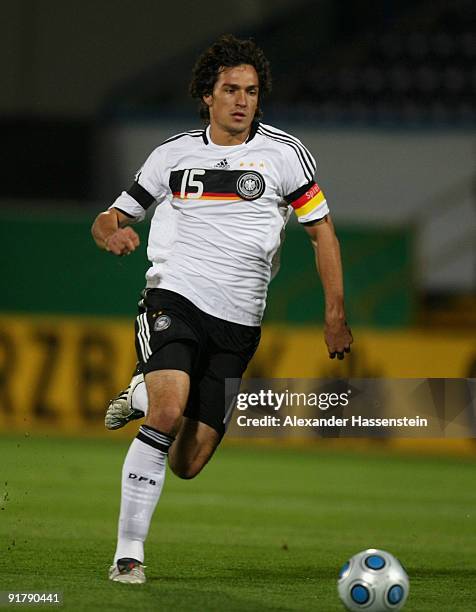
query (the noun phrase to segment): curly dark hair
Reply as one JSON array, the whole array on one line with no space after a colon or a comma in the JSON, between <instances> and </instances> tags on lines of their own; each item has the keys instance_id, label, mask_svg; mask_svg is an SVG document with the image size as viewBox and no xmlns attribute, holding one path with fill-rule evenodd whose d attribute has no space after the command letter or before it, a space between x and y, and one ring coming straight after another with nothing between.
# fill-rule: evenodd
<instances>
[{"instance_id":1,"label":"curly dark hair","mask_svg":"<svg viewBox=\"0 0 476 612\"><path fill-rule=\"evenodd\" d=\"M263 52L252 40L241 40L230 34L225 34L210 46L198 59L192 71L192 77L189 88L190 93L192 97L200 100L200 117L208 123L210 118L208 106L203 102L203 97L212 93L220 72L225 67L233 67L245 64L251 65L255 68L259 78L259 97L255 120L261 119L262 111L260 107L263 97L271 91L271 78L270 65Z\"/></svg>"}]
</instances>

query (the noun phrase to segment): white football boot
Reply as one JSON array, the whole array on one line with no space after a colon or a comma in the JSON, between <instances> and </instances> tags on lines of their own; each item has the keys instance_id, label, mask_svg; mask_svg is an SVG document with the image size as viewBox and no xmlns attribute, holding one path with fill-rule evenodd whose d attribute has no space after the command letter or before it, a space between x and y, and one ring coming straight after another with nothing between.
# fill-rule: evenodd
<instances>
[{"instance_id":1,"label":"white football boot","mask_svg":"<svg viewBox=\"0 0 476 612\"><path fill-rule=\"evenodd\" d=\"M120 560L109 568L109 579L115 582L118 582L132 584L142 584L146 582L146 579L144 571L145 566L135 559L129 558L118 559Z\"/></svg>"},{"instance_id":2,"label":"white football boot","mask_svg":"<svg viewBox=\"0 0 476 612\"><path fill-rule=\"evenodd\" d=\"M121 428L131 421L145 417L144 411L136 409L132 406L132 396L134 391L139 384L145 384L144 377L142 373L133 376L128 387L111 400L108 406L105 417L105 427L110 430L115 430Z\"/></svg>"}]
</instances>

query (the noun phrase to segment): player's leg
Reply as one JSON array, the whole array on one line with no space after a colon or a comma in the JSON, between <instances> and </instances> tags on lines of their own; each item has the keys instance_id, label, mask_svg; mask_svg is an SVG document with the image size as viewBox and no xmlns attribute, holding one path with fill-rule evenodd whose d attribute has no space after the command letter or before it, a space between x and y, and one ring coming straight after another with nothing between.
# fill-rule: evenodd
<instances>
[{"instance_id":1,"label":"player's leg","mask_svg":"<svg viewBox=\"0 0 476 612\"><path fill-rule=\"evenodd\" d=\"M177 476L188 479L194 477L202 470L214 453L225 433L233 412L236 394L239 390L240 381L259 343L260 335L260 328L240 325L222 320L202 312L201 319L208 336L207 349L207 362L204 372L199 378L195 377L184 416L182 426L169 452L169 465Z\"/></svg>"},{"instance_id":2,"label":"player's leg","mask_svg":"<svg viewBox=\"0 0 476 612\"><path fill-rule=\"evenodd\" d=\"M190 377L198 351L198 341L195 332L169 311L167 328L153 325L157 317L157 305L152 302L145 305L145 309L140 310L136 328L137 350L145 375L149 405L147 418L131 445L123 466L121 494L121 506L117 547L110 575L111 579L124 582L145 582L142 567L144 557L144 546L153 513L160 497L163 485L168 451L180 426L183 412L187 402L190 385ZM138 567L142 572L141 579L128 579Z\"/></svg>"},{"instance_id":3,"label":"player's leg","mask_svg":"<svg viewBox=\"0 0 476 612\"><path fill-rule=\"evenodd\" d=\"M251 356L220 351L211 353L209 357L209 362L203 376L193 385L185 411L181 427L169 452L169 465L173 472L181 478L190 479L198 475L211 458L223 438L232 415L236 394L239 390L240 381Z\"/></svg>"},{"instance_id":4,"label":"player's leg","mask_svg":"<svg viewBox=\"0 0 476 612\"><path fill-rule=\"evenodd\" d=\"M136 321L136 349L138 353L139 360L128 387L122 391L109 402L105 416L105 427L110 430L122 428L131 421L142 418L148 414L148 399L144 376L144 365L141 360L141 347L144 343L146 334L144 316L148 307L152 312L152 327L154 328L158 322L163 326L154 336L164 336L165 340L170 341L167 337L171 334L176 338L181 338L184 331L183 323L174 316L175 312L179 311L182 317L189 321L191 326L195 329L200 326L200 320L197 316L198 309L181 296L172 292L161 290L147 290L142 293L142 298L139 302L139 315ZM191 339L186 332L184 338Z\"/></svg>"},{"instance_id":5,"label":"player's leg","mask_svg":"<svg viewBox=\"0 0 476 612\"><path fill-rule=\"evenodd\" d=\"M144 559L144 543L146 539L153 513L160 497L164 481L168 450L179 427L187 400L189 388L189 376L186 372L177 370L161 370L148 373L145 377L149 396L149 413L145 424L141 426L137 435L130 447L123 466L121 506L118 534L118 541L114 560L115 564L124 559L137 561L142 564Z\"/></svg>"},{"instance_id":6,"label":"player's leg","mask_svg":"<svg viewBox=\"0 0 476 612\"><path fill-rule=\"evenodd\" d=\"M239 355L227 353L218 353L212 356L209 366L196 389L192 390L192 396L189 400L189 405L185 411L181 426L169 451L168 463L174 473L181 478L188 479L194 478L203 468L212 456L219 444L225 432L232 413L231 398L238 390L229 388L227 397L225 386L225 379L230 378L237 385L257 345L257 340L253 339L249 353L241 351ZM148 412L148 396L145 384L132 395L132 408L138 406L147 416ZM131 407L129 403L129 412Z\"/></svg>"},{"instance_id":7,"label":"player's leg","mask_svg":"<svg viewBox=\"0 0 476 612\"><path fill-rule=\"evenodd\" d=\"M180 350L185 354L190 353L189 361L190 366L184 365L185 370L166 369L148 372L145 377L148 401L148 408L145 426L161 431L171 436L175 437L180 427L184 410L188 399L190 388L190 375L188 371L191 367L192 357L192 348L186 345L175 345L170 345L164 348L163 352L167 351L175 353ZM182 358L179 363L183 363Z\"/></svg>"},{"instance_id":8,"label":"player's leg","mask_svg":"<svg viewBox=\"0 0 476 612\"><path fill-rule=\"evenodd\" d=\"M180 429L169 451L168 463L174 474L183 479L190 479L195 477L200 472L210 459L221 441L222 437L215 429L208 425L199 421L184 416L182 422Z\"/></svg>"}]
</instances>

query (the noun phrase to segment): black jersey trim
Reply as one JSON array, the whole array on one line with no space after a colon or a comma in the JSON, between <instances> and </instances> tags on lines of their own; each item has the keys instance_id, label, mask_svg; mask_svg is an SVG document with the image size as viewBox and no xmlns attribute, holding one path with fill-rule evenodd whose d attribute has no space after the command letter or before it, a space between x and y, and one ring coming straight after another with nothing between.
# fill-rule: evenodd
<instances>
[{"instance_id":1,"label":"black jersey trim","mask_svg":"<svg viewBox=\"0 0 476 612\"><path fill-rule=\"evenodd\" d=\"M310 181L313 178L316 168L315 164L311 161L307 160L305 156L309 155L304 146L290 136L273 132L260 125L259 133L269 138L287 145L294 149L302 166L305 175Z\"/></svg>"},{"instance_id":2,"label":"black jersey trim","mask_svg":"<svg viewBox=\"0 0 476 612\"><path fill-rule=\"evenodd\" d=\"M135 216L130 213L118 207L114 206L113 208L118 211L120 212L129 218L133 219L136 218Z\"/></svg>"},{"instance_id":3,"label":"black jersey trim","mask_svg":"<svg viewBox=\"0 0 476 612\"><path fill-rule=\"evenodd\" d=\"M179 139L187 136L194 137L194 138L202 136L203 132L203 130L189 130L191 131L184 132L173 136L167 139L160 144L159 147Z\"/></svg>"},{"instance_id":4,"label":"black jersey trim","mask_svg":"<svg viewBox=\"0 0 476 612\"><path fill-rule=\"evenodd\" d=\"M328 214L324 215L324 216L317 219L311 221L301 222L301 224L307 227L311 227L322 224L328 222Z\"/></svg>"},{"instance_id":5,"label":"black jersey trim","mask_svg":"<svg viewBox=\"0 0 476 612\"><path fill-rule=\"evenodd\" d=\"M245 142L246 143L250 142L255 136L257 132L260 125L259 122L255 121L253 121L248 137Z\"/></svg>"},{"instance_id":6,"label":"black jersey trim","mask_svg":"<svg viewBox=\"0 0 476 612\"><path fill-rule=\"evenodd\" d=\"M126 192L145 210L146 210L155 202L155 198L141 185L136 181L132 185Z\"/></svg>"},{"instance_id":7,"label":"black jersey trim","mask_svg":"<svg viewBox=\"0 0 476 612\"><path fill-rule=\"evenodd\" d=\"M251 125L250 132L247 138L243 144L246 144L250 142L255 136L257 132L260 125L258 121L254 121ZM206 146L210 143L206 134L207 129L205 129L201 134L203 140Z\"/></svg>"},{"instance_id":8,"label":"black jersey trim","mask_svg":"<svg viewBox=\"0 0 476 612\"><path fill-rule=\"evenodd\" d=\"M301 141L295 137L285 132L281 133L274 130L267 126L261 124L261 128L268 133L287 140L296 144L306 157L310 165L313 169L313 172L315 172L317 167L316 162L309 150L305 147Z\"/></svg>"},{"instance_id":9,"label":"black jersey trim","mask_svg":"<svg viewBox=\"0 0 476 612\"><path fill-rule=\"evenodd\" d=\"M266 132L264 128L261 125L257 131L262 135L278 142L280 142L289 146L295 151L304 173L304 175L308 180L312 180L314 175L315 169L314 163L310 166L304 155L303 151L304 147L296 142L287 138L280 134L276 135Z\"/></svg>"}]
</instances>

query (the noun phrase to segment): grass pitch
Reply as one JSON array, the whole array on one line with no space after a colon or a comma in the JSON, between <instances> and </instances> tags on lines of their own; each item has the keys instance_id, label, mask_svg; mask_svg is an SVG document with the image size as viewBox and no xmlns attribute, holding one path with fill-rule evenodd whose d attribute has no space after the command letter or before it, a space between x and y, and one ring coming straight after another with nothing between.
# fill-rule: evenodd
<instances>
[{"instance_id":1,"label":"grass pitch","mask_svg":"<svg viewBox=\"0 0 476 612\"><path fill-rule=\"evenodd\" d=\"M338 569L349 556L368 547L386 548L401 559L410 574L411 594L405 610L424 612L468 612L476 610L476 463L474 459L388 455L380 451L369 454L322 450L280 448L258 447L222 447L202 475L192 481L182 481L168 473L162 499L154 518L146 549L147 585L119 585L106 580L114 548L119 502L120 471L128 442L113 435L104 439L0 438L0 591L63 591L65 610L145 610L205 612L218 611L308 611L329 612L342 610L336 594L336 577Z\"/></svg>"}]
</instances>

